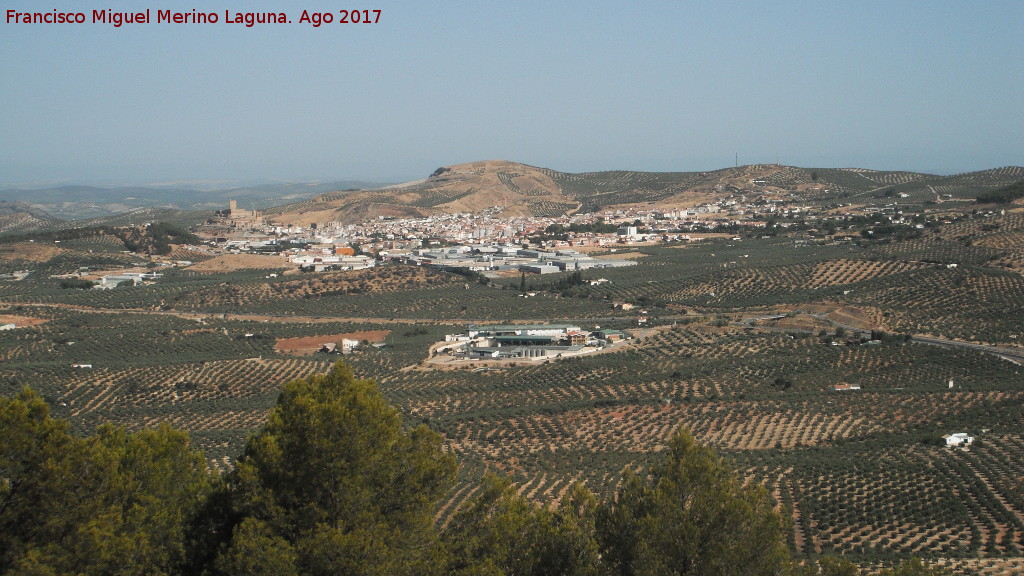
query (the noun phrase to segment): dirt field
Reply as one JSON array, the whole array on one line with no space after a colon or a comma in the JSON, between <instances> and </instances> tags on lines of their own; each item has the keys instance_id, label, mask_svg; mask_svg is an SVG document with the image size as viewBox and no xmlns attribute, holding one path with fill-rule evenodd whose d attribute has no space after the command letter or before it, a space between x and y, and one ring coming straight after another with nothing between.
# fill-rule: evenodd
<instances>
[{"instance_id":1,"label":"dirt field","mask_svg":"<svg viewBox=\"0 0 1024 576\"><path fill-rule=\"evenodd\" d=\"M287 267L291 266L284 256L269 256L249 254L230 254L216 257L193 265L188 270L199 272L221 272L244 269L271 269Z\"/></svg>"},{"instance_id":2,"label":"dirt field","mask_svg":"<svg viewBox=\"0 0 1024 576\"><path fill-rule=\"evenodd\" d=\"M25 260L33 262L45 262L65 251L54 244L30 242L21 242L4 246L0 246L0 260Z\"/></svg>"},{"instance_id":3,"label":"dirt field","mask_svg":"<svg viewBox=\"0 0 1024 576\"><path fill-rule=\"evenodd\" d=\"M819 304L803 304L793 307L805 312L809 312L822 315L834 322L865 330L878 329L886 329L881 312L870 307L843 306L829 303L821 303Z\"/></svg>"},{"instance_id":4,"label":"dirt field","mask_svg":"<svg viewBox=\"0 0 1024 576\"><path fill-rule=\"evenodd\" d=\"M0 314L0 325L14 323L19 328L27 326L32 326L44 323L48 321L47 319L39 318Z\"/></svg>"},{"instance_id":5,"label":"dirt field","mask_svg":"<svg viewBox=\"0 0 1024 576\"><path fill-rule=\"evenodd\" d=\"M99 270L91 270L86 273L74 273L65 275L65 277L75 277L90 280L100 280L102 277L110 275L118 275L132 273L150 273L154 271L143 267L131 267L129 268L122 268Z\"/></svg>"},{"instance_id":6,"label":"dirt field","mask_svg":"<svg viewBox=\"0 0 1024 576\"><path fill-rule=\"evenodd\" d=\"M361 341L366 340L372 343L382 342L392 332L388 330L379 330L375 331L367 331L342 334L276 339L275 347L279 353L302 356L316 353L324 344L339 343L344 339Z\"/></svg>"},{"instance_id":7,"label":"dirt field","mask_svg":"<svg viewBox=\"0 0 1024 576\"><path fill-rule=\"evenodd\" d=\"M816 333L823 329L827 331L832 331L833 327L831 323L825 320L806 315L801 315L794 317L789 317L771 321L764 325L790 330L802 330L807 332Z\"/></svg>"},{"instance_id":8,"label":"dirt field","mask_svg":"<svg viewBox=\"0 0 1024 576\"><path fill-rule=\"evenodd\" d=\"M631 260L647 256L647 255L641 252L633 251L631 252L617 252L609 254L594 257L600 259L625 260Z\"/></svg>"}]
</instances>

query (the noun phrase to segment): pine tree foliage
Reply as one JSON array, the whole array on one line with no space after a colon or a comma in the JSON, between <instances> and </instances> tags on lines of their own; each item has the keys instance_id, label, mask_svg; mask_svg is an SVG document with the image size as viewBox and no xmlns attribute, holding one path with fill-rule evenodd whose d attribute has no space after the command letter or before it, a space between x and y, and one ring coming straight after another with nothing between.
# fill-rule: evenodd
<instances>
[{"instance_id":1,"label":"pine tree foliage","mask_svg":"<svg viewBox=\"0 0 1024 576\"><path fill-rule=\"evenodd\" d=\"M489 474L485 479L481 494L455 516L445 535L449 557L448 573L463 576L501 575L505 576L550 575L580 576L601 574L598 549L594 534L594 513L596 503L592 495L580 486L574 486L560 510L551 510L526 501L507 479Z\"/></svg>"},{"instance_id":2,"label":"pine tree foliage","mask_svg":"<svg viewBox=\"0 0 1024 576\"><path fill-rule=\"evenodd\" d=\"M282 562L294 552L301 574L413 574L429 570L437 543L432 521L437 501L451 488L456 469L454 457L442 451L442 439L424 426L405 431L399 413L383 399L372 381L356 379L348 367L340 363L329 373L287 383L264 428L251 439L228 482L232 511L238 525L218 564L225 567L240 548L254 546L253 538L267 539L279 553L273 560Z\"/></svg>"},{"instance_id":3,"label":"pine tree foliage","mask_svg":"<svg viewBox=\"0 0 1024 576\"><path fill-rule=\"evenodd\" d=\"M761 485L745 484L710 449L701 446L684 430L673 437L659 462L644 475L628 473L613 502L599 502L583 485L572 486L556 509L527 501L507 479L487 475L476 497L464 505L440 534L433 521L441 501L452 489L456 471L455 458L444 450L441 437L425 427L408 428L369 380L359 380L341 362L329 373L287 383L263 427L252 436L234 470L224 477L211 473L202 454L190 448L188 435L167 426L135 433L108 425L85 437L73 435L67 422L51 418L45 400L29 390L0 402L0 575L224 575L311 576L328 575L583 576L700 575L713 576L798 574L832 576L859 576L865 572L843 558L823 558L816 564L794 565L784 541L789 527ZM882 576L939 576L944 572L915 559L881 571Z\"/></svg>"},{"instance_id":4,"label":"pine tree foliage","mask_svg":"<svg viewBox=\"0 0 1024 576\"><path fill-rule=\"evenodd\" d=\"M625 576L658 575L696 575L711 576L772 575L785 573L790 565L789 553L784 540L787 522L774 508L774 504L764 488L755 484L744 484L711 450L698 444L688 432L681 430L670 441L665 458L651 470L650 479L628 473L615 500L598 510L598 536L604 556L615 574Z\"/></svg>"},{"instance_id":5,"label":"pine tree foliage","mask_svg":"<svg viewBox=\"0 0 1024 576\"><path fill-rule=\"evenodd\" d=\"M189 447L188 435L165 426L133 434L112 426L102 426L95 435L83 439L72 435L66 422L52 419L45 401L28 390L13 399L0 399L0 435L5 441L0 449L0 574L160 575L178 573L185 564L188 545L187 528L209 491L210 474L203 456Z\"/></svg>"}]
</instances>

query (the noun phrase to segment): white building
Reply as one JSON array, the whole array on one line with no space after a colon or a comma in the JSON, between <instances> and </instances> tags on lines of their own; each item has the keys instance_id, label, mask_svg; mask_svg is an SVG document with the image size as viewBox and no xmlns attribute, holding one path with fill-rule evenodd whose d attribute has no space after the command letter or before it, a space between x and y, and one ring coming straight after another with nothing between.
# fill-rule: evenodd
<instances>
[{"instance_id":1,"label":"white building","mask_svg":"<svg viewBox=\"0 0 1024 576\"><path fill-rule=\"evenodd\" d=\"M974 438L966 433L954 433L944 436L947 447L964 446L969 446L974 440Z\"/></svg>"},{"instance_id":2,"label":"white building","mask_svg":"<svg viewBox=\"0 0 1024 576\"><path fill-rule=\"evenodd\" d=\"M536 336L559 337L571 332L578 332L582 329L577 325L562 324L543 324L539 325L472 325L467 329L466 334L469 338L475 338L479 336Z\"/></svg>"}]
</instances>

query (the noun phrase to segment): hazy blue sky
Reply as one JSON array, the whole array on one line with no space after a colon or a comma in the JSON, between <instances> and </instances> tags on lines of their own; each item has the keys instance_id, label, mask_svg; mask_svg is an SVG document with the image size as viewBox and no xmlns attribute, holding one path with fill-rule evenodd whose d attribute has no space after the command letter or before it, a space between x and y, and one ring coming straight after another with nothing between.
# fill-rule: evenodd
<instances>
[{"instance_id":1,"label":"hazy blue sky","mask_svg":"<svg viewBox=\"0 0 1024 576\"><path fill-rule=\"evenodd\" d=\"M1024 163L1024 4L1021 0L823 1L610 2L450 1L303 2L270 0L228 2L197 2L224 20L224 11L283 11L295 22L284 25L185 24L81 25L0 23L0 184L65 181L145 183L172 180L415 179L441 166L498 157L570 172L611 169L708 170L732 165L737 152L741 164L771 162L810 167L858 167L950 173ZM103 10L191 9L197 5L179 1L9 0L2 10ZM296 23L303 10L338 10L345 8L382 9L380 24L310 26Z\"/></svg>"}]
</instances>

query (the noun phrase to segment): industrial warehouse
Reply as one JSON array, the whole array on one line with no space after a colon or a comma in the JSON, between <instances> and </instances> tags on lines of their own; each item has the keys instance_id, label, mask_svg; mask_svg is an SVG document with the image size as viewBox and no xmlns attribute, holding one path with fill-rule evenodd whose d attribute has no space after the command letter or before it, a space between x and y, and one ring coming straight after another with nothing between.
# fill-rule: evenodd
<instances>
[{"instance_id":1,"label":"industrial warehouse","mask_svg":"<svg viewBox=\"0 0 1024 576\"><path fill-rule=\"evenodd\" d=\"M547 359L593 353L626 338L626 334L618 330L601 330L587 331L576 325L558 324L524 325L470 325L463 333L447 335L445 345L437 349L435 353L475 359Z\"/></svg>"}]
</instances>

